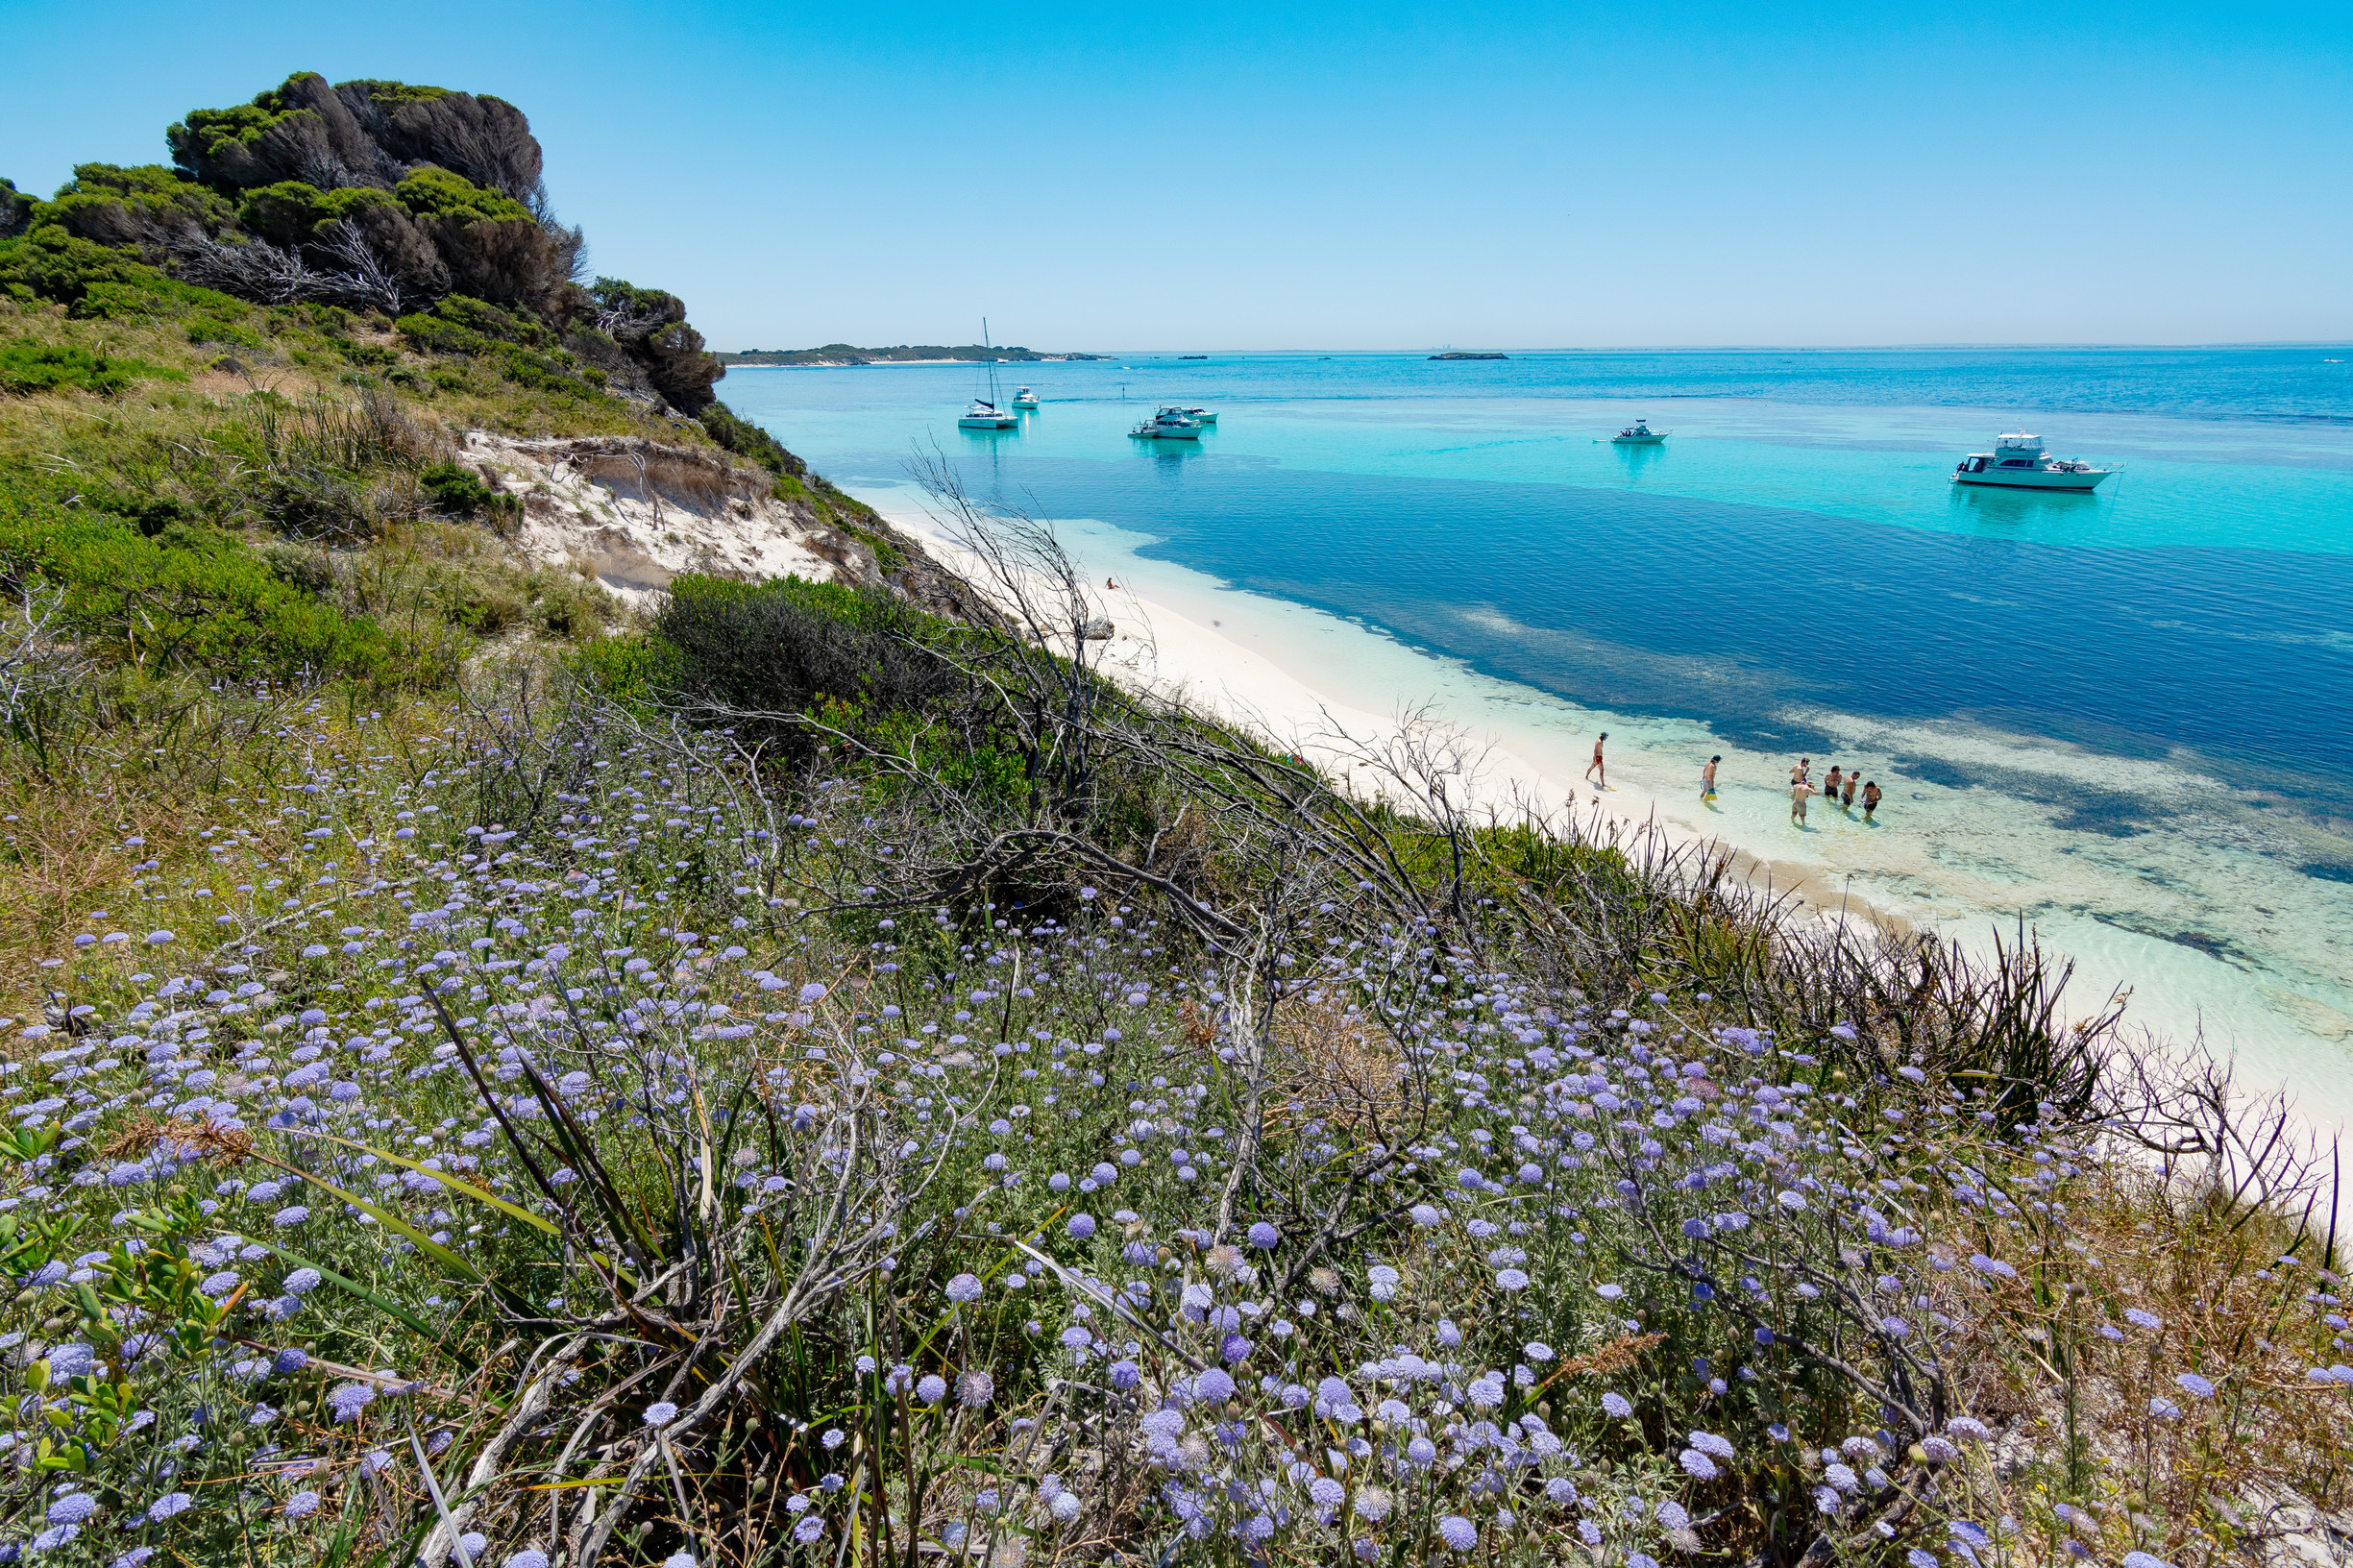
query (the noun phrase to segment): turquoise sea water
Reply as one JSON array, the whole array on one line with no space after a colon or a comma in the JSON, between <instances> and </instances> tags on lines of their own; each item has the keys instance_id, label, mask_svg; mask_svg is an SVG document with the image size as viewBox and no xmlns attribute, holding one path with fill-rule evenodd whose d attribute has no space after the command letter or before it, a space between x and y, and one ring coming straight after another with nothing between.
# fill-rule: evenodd
<instances>
[{"instance_id":1,"label":"turquoise sea water","mask_svg":"<svg viewBox=\"0 0 2353 1568\"><path fill-rule=\"evenodd\" d=\"M1731 788L1692 824L1963 935L2022 915L2081 961L2090 981L2134 985L2137 1015L2178 1036L2197 1029L2330 1117L2353 1109L2353 782L2344 766L2353 696L2353 349L1531 354L1501 362L1432 362L1420 355L1280 355L1018 366L1046 402L1017 432L961 432L953 422L976 381L969 366L733 371L720 390L830 478L879 503L908 505L907 457L936 443L977 492L1067 523L1075 538L1133 573L1298 605L1287 658L1366 683L1344 640L1373 632L1483 684L1481 718L1562 752L1605 726L1628 779L1678 796L1703 755L1724 750ZM2022 426L2059 453L2126 465L2094 497L1961 489L1946 482L1956 457ZM1859 763L1891 796L1877 831L1837 816L1793 830L1777 782L1794 753ZM1213 404L1222 419L1199 449L1129 440L1125 429L1160 401ZM1377 711L1419 696L1409 662L1353 695ZM1638 414L1673 433L1663 449L1616 449L1605 438Z\"/></svg>"}]
</instances>

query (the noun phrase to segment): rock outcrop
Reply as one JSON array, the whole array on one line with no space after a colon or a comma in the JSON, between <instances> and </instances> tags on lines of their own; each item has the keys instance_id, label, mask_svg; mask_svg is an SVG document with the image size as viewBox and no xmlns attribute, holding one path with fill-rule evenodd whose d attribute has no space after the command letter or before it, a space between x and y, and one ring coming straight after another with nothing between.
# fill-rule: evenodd
<instances>
[{"instance_id":1,"label":"rock outcrop","mask_svg":"<svg viewBox=\"0 0 2353 1568\"><path fill-rule=\"evenodd\" d=\"M493 490L515 497L522 508L511 545L538 564L569 567L594 578L632 607L651 607L676 576L689 572L750 581L784 576L887 589L926 611L963 620L984 613L970 588L928 555L919 542L860 507L855 518L809 490L795 496L772 476L711 451L631 437L517 439L475 429L464 436L457 459Z\"/></svg>"}]
</instances>

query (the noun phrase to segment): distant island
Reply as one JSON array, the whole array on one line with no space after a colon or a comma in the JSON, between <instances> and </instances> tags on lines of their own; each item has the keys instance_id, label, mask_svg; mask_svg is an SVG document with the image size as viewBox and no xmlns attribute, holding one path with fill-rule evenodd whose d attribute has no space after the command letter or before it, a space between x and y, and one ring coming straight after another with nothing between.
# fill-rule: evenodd
<instances>
[{"instance_id":1,"label":"distant island","mask_svg":"<svg viewBox=\"0 0 2353 1568\"><path fill-rule=\"evenodd\" d=\"M1507 355L1500 353L1449 352L1432 355L1427 357L1432 360L1504 360L1508 358Z\"/></svg>"},{"instance_id":2,"label":"distant island","mask_svg":"<svg viewBox=\"0 0 2353 1568\"><path fill-rule=\"evenodd\" d=\"M749 351L719 354L716 357L728 366L851 366L881 363L939 362L1030 362L1097 360L1110 356L1079 353L1045 354L1016 346L983 346L902 345L885 348L859 348L840 342L804 350Z\"/></svg>"}]
</instances>

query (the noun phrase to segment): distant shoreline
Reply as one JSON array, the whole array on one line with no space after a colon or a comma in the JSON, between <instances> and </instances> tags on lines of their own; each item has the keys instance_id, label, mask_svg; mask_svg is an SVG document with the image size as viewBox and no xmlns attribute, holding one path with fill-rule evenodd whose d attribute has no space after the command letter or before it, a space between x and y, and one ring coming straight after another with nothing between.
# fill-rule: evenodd
<instances>
[{"instance_id":1,"label":"distant shoreline","mask_svg":"<svg viewBox=\"0 0 2353 1568\"><path fill-rule=\"evenodd\" d=\"M986 361L955 358L854 360L833 359L804 360L782 360L719 355L730 370L750 369L891 368L906 366L945 366L997 363L1010 365L1085 361L1108 361L1110 356L1075 354L1048 355L1042 355L1019 360Z\"/></svg>"},{"instance_id":2,"label":"distant shoreline","mask_svg":"<svg viewBox=\"0 0 2353 1568\"><path fill-rule=\"evenodd\" d=\"M864 348L834 342L806 350L743 351L714 355L726 367L835 368L889 364L959 364L1064 362L1105 359L1110 356L1082 353L1045 354L1017 346L973 345L900 345L885 348Z\"/></svg>"}]
</instances>

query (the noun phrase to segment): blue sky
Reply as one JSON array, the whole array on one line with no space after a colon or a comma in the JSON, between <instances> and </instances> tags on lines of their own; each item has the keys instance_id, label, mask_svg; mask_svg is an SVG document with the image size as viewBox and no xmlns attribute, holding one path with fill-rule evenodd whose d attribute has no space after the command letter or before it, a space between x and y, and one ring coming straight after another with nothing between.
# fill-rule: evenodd
<instances>
[{"instance_id":1,"label":"blue sky","mask_svg":"<svg viewBox=\"0 0 2353 1568\"><path fill-rule=\"evenodd\" d=\"M971 339L984 312L1000 337L1041 348L1388 348L1772 343L2205 342L2353 337L2353 8L2050 4L1712 6L614 4L188 5L0 0L0 174L45 194L81 159L159 160L162 127L189 108L239 102L296 69L433 83L509 98L532 118L561 215L586 227L598 269L676 291L718 348Z\"/></svg>"}]
</instances>

